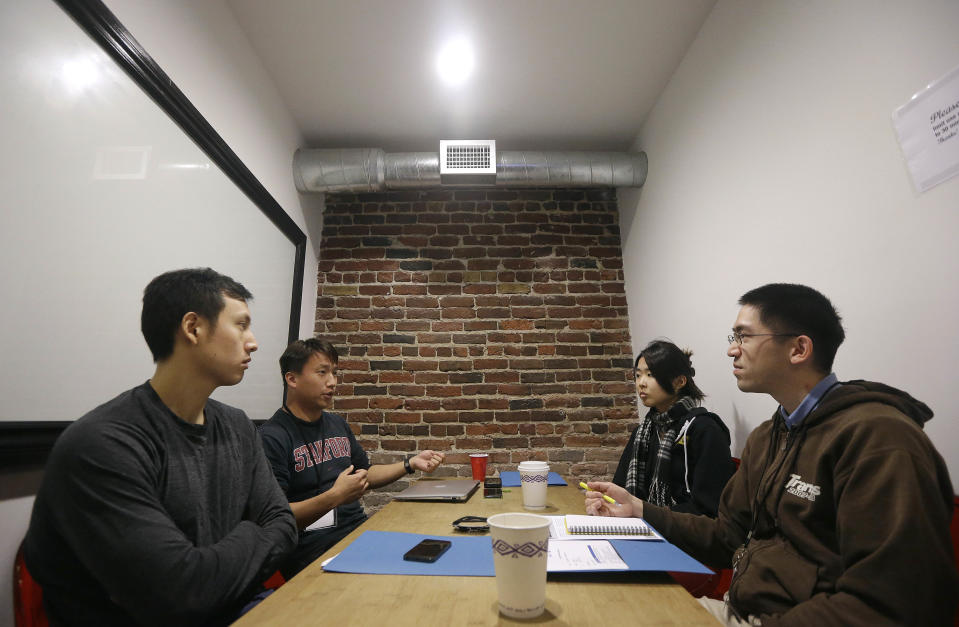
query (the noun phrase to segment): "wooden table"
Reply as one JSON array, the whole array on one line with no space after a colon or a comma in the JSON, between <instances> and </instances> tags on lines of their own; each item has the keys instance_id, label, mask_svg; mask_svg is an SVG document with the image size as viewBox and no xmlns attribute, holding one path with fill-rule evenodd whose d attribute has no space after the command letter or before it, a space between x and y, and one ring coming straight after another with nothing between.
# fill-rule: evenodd
<instances>
[{"instance_id":1,"label":"wooden table","mask_svg":"<svg viewBox=\"0 0 959 627\"><path fill-rule=\"evenodd\" d=\"M465 503L391 502L237 622L236 626L268 625L282 627L301 625L414 625L427 626L521 624L538 623L575 626L592 625L707 625L714 627L718 624L686 590L664 573L636 573L548 574L546 612L536 620L520 621L499 615L495 577L447 577L349 574L324 572L320 562L340 552L366 529L456 536L450 522L464 515L488 516L503 512L523 511L520 488L513 488L500 499L484 499L481 488ZM547 495L547 508L534 513L553 515L584 512L582 491L572 486L550 486Z\"/></svg>"}]
</instances>

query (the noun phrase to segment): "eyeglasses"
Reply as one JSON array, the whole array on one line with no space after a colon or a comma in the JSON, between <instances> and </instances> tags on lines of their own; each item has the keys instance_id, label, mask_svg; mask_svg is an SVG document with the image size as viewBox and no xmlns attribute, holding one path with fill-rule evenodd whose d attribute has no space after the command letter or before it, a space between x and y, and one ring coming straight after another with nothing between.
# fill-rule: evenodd
<instances>
[{"instance_id":1,"label":"eyeglasses","mask_svg":"<svg viewBox=\"0 0 959 627\"><path fill-rule=\"evenodd\" d=\"M741 346L744 338L765 336L778 337L797 337L801 334L793 333L773 333L751 334L735 332L727 336L729 344L735 343Z\"/></svg>"}]
</instances>

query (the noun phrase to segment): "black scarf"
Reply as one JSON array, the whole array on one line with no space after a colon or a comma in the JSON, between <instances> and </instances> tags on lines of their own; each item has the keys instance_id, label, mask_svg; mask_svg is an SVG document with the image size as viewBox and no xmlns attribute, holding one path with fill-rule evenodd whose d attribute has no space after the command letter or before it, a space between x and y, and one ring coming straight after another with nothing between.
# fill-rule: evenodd
<instances>
[{"instance_id":1,"label":"black scarf","mask_svg":"<svg viewBox=\"0 0 959 627\"><path fill-rule=\"evenodd\" d=\"M646 488L648 493L645 500L657 505L670 508L675 505L676 501L671 492L669 473L672 449L687 413L698 405L697 401L687 396L682 396L666 412L658 413L653 407L649 410L633 441L633 455L628 468L625 487L630 493L640 495L639 489ZM647 481L647 470L646 465L653 427L666 432L660 439L654 467L651 474L651 479Z\"/></svg>"}]
</instances>

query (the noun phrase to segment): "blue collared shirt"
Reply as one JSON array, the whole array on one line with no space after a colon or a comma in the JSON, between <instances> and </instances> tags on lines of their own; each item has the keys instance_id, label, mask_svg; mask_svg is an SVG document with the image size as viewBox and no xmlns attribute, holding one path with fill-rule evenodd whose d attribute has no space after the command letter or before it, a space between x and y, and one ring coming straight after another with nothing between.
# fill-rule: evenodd
<instances>
[{"instance_id":1,"label":"blue collared shirt","mask_svg":"<svg viewBox=\"0 0 959 627\"><path fill-rule=\"evenodd\" d=\"M779 412L790 429L798 427L806 417L809 414L818 406L822 399L831 388L838 384L838 380L835 373L831 373L825 377L808 393L797 407L791 414L787 414L784 408L780 405Z\"/></svg>"}]
</instances>

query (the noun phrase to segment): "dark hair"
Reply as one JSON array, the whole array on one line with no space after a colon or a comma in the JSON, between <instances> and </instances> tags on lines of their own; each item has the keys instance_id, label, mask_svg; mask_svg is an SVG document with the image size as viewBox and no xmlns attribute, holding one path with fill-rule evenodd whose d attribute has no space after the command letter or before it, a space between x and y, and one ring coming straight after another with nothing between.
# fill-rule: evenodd
<instances>
[{"instance_id":1,"label":"dark hair","mask_svg":"<svg viewBox=\"0 0 959 627\"><path fill-rule=\"evenodd\" d=\"M739 304L755 307L759 312L761 321L774 332L805 335L811 338L813 343L813 365L823 373L830 373L837 350L845 338L840 316L828 298L813 288L797 284L774 283L765 285L749 291L740 298Z\"/></svg>"},{"instance_id":2,"label":"dark hair","mask_svg":"<svg viewBox=\"0 0 959 627\"><path fill-rule=\"evenodd\" d=\"M252 294L238 282L209 268L193 268L167 272L156 277L147 285L144 291L141 318L141 330L153 356L154 363L170 357L173 351L176 331L186 313L193 312L211 322L215 326L219 315L225 305L224 296L245 301L253 299Z\"/></svg>"},{"instance_id":3,"label":"dark hair","mask_svg":"<svg viewBox=\"0 0 959 627\"><path fill-rule=\"evenodd\" d=\"M285 390L286 386L285 374L289 372L300 373L307 362L314 354L319 353L326 355L333 364L338 364L338 353L333 344L320 338L309 338L304 340L296 340L288 345L279 359L281 374Z\"/></svg>"},{"instance_id":4,"label":"dark hair","mask_svg":"<svg viewBox=\"0 0 959 627\"><path fill-rule=\"evenodd\" d=\"M691 362L692 351L681 349L672 342L664 340L654 340L647 345L635 359L634 368L638 367L638 363L641 358L645 358L647 366L653 377L664 390L682 396L688 396L696 400L702 400L705 395L698 387L693 380L695 372ZM673 380L680 376L685 376L686 384L679 390L674 389Z\"/></svg>"}]
</instances>

